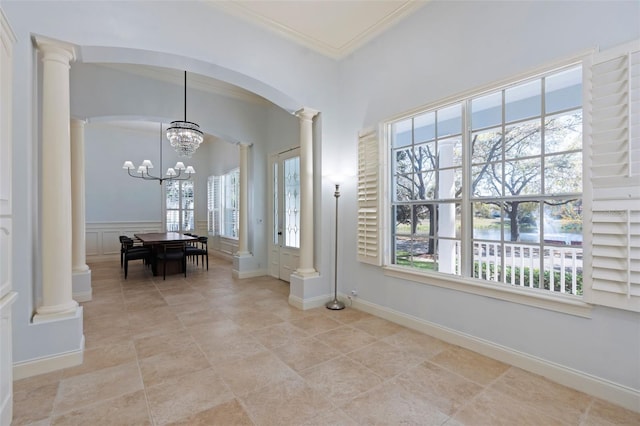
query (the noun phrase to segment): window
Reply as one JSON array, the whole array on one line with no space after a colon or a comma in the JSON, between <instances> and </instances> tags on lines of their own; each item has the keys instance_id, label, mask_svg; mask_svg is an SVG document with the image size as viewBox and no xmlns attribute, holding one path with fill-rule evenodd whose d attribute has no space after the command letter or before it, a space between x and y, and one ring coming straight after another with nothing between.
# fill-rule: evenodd
<instances>
[{"instance_id":1,"label":"window","mask_svg":"<svg viewBox=\"0 0 640 426\"><path fill-rule=\"evenodd\" d=\"M166 230L169 232L185 232L194 230L194 182L189 180L182 181L166 181L165 185L166 217Z\"/></svg>"},{"instance_id":2,"label":"window","mask_svg":"<svg viewBox=\"0 0 640 426\"><path fill-rule=\"evenodd\" d=\"M239 176L239 169L236 169L226 174L219 176L211 176L208 180L208 229L210 234L236 239L238 238Z\"/></svg>"},{"instance_id":3,"label":"window","mask_svg":"<svg viewBox=\"0 0 640 426\"><path fill-rule=\"evenodd\" d=\"M387 124L387 138L390 144L391 174L391 263L412 269L467 277L475 279L576 295L582 293L582 68L575 65L525 81L473 96Z\"/></svg>"}]
</instances>

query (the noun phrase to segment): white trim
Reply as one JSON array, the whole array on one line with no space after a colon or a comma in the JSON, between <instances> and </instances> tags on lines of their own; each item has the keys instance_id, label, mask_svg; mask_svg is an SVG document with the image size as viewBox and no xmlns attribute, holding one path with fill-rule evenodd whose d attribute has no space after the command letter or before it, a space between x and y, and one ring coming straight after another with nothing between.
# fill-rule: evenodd
<instances>
[{"instance_id":1,"label":"white trim","mask_svg":"<svg viewBox=\"0 0 640 426\"><path fill-rule=\"evenodd\" d=\"M543 376L555 382L624 407L633 411L639 412L640 390L634 389L552 362L501 345L409 315L359 299L354 299L352 307L437 338L449 343L457 345L497 360L536 374Z\"/></svg>"},{"instance_id":2,"label":"white trim","mask_svg":"<svg viewBox=\"0 0 640 426\"><path fill-rule=\"evenodd\" d=\"M79 292L75 292L72 294L72 298L76 301L81 303L84 302L88 302L92 300L92 292L90 289L89 291Z\"/></svg>"},{"instance_id":3,"label":"white trim","mask_svg":"<svg viewBox=\"0 0 640 426\"><path fill-rule=\"evenodd\" d=\"M240 271L233 269L232 270L232 277L235 278L240 279L253 278L265 276L268 274L268 271L262 269L250 271Z\"/></svg>"},{"instance_id":4,"label":"white trim","mask_svg":"<svg viewBox=\"0 0 640 426\"><path fill-rule=\"evenodd\" d=\"M89 260L94 261L94 256L100 256L116 254L120 253L121 244L117 238L121 235L127 235L133 237L135 233L158 232L163 232L162 222L158 221L114 222L96 222L86 223L85 239L86 243L86 255Z\"/></svg>"},{"instance_id":5,"label":"white trim","mask_svg":"<svg viewBox=\"0 0 640 426\"><path fill-rule=\"evenodd\" d=\"M328 302L332 299L331 295L318 296L313 298L305 299L289 294L288 303L292 306L302 310L307 310L316 308L324 306Z\"/></svg>"},{"instance_id":6,"label":"white trim","mask_svg":"<svg viewBox=\"0 0 640 426\"><path fill-rule=\"evenodd\" d=\"M398 266L384 266L383 270L386 277L387 276L450 289L493 298L568 314L587 318L591 318L591 312L594 307L575 296L557 294L553 294L545 290L519 287L501 283L485 282L475 279L451 275L422 273Z\"/></svg>"},{"instance_id":7,"label":"white trim","mask_svg":"<svg viewBox=\"0 0 640 426\"><path fill-rule=\"evenodd\" d=\"M384 275L393 277L470 293L582 317L590 318L593 306L585 302L584 296L580 297L553 293L542 290L521 287L475 279L468 277L418 271L393 264L391 257L393 219L389 215L391 211L391 177L392 171L390 159L391 143L388 130L391 123L412 117L426 111L442 109L457 103L461 103L463 110L470 99L507 88L525 81L551 74L556 71L580 64L583 68L596 48L592 48L567 58L551 62L516 75L467 90L396 115L380 123L381 148L385 155L382 159L383 163L383 176L381 202L382 223L385 228L380 239ZM460 202L463 206L463 221L470 216L468 195L464 194ZM462 226L462 242L470 241L470 237L464 234L470 230L468 226ZM470 173L470 155L465 155L467 162L461 167ZM468 132L467 123L463 122L463 135ZM583 175L583 182L588 181L588 175ZM584 143L583 148L583 159L586 154ZM469 114L463 114L463 119L468 118Z\"/></svg>"},{"instance_id":8,"label":"white trim","mask_svg":"<svg viewBox=\"0 0 640 426\"><path fill-rule=\"evenodd\" d=\"M301 45L311 49L332 59L338 60L345 57L413 12L425 4L421 1L410 1L398 2L398 7L376 22L373 22L352 36L341 38L337 40L321 36L316 36L297 30L286 22L273 19L256 11L252 8L238 2L228 1L210 1L209 3L235 16L280 35Z\"/></svg>"},{"instance_id":9,"label":"white trim","mask_svg":"<svg viewBox=\"0 0 640 426\"><path fill-rule=\"evenodd\" d=\"M85 345L85 339L83 335L81 342L81 349L51 356L34 359L13 364L13 374L14 380L18 380L67 368L79 365L83 363L83 357Z\"/></svg>"}]
</instances>

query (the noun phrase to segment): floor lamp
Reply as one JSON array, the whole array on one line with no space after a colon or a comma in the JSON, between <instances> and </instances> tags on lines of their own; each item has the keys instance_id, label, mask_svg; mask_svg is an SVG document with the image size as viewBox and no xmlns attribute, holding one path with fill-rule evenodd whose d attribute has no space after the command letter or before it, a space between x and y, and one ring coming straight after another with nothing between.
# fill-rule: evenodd
<instances>
[{"instance_id":1,"label":"floor lamp","mask_svg":"<svg viewBox=\"0 0 640 426\"><path fill-rule=\"evenodd\" d=\"M334 265L334 299L326 304L326 308L333 310L340 310L345 308L345 304L337 299L337 293L338 259L338 200L340 196L339 188L340 184L335 184L335 190L334 194L335 200L335 252Z\"/></svg>"}]
</instances>

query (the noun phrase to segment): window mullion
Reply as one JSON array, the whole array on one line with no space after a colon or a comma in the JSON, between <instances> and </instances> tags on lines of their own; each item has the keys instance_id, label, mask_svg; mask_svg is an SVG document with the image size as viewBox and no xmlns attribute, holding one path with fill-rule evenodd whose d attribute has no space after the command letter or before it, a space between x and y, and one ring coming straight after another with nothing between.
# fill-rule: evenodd
<instances>
[{"instance_id":1,"label":"window mullion","mask_svg":"<svg viewBox=\"0 0 640 426\"><path fill-rule=\"evenodd\" d=\"M471 160L472 154L471 145L472 137L471 137L470 98L462 103L462 121L463 127L462 136L462 160L463 164L462 175L461 214L461 257L460 261L461 267L461 275L467 277L473 277L473 257L471 191L472 170L471 165Z\"/></svg>"}]
</instances>

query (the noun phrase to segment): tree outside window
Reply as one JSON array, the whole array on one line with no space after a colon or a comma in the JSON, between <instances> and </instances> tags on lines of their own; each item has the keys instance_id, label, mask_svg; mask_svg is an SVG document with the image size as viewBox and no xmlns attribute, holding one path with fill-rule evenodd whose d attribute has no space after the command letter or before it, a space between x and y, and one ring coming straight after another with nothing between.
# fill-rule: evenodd
<instances>
[{"instance_id":1,"label":"tree outside window","mask_svg":"<svg viewBox=\"0 0 640 426\"><path fill-rule=\"evenodd\" d=\"M566 69L391 123L389 130L391 145L392 170L393 264L512 284L580 294L582 267L582 124L581 66ZM462 242L462 234L471 237Z\"/></svg>"},{"instance_id":2,"label":"tree outside window","mask_svg":"<svg viewBox=\"0 0 640 426\"><path fill-rule=\"evenodd\" d=\"M169 232L188 232L194 230L195 217L194 215L195 209L194 182L189 180L179 181L165 181L166 230Z\"/></svg>"}]
</instances>

